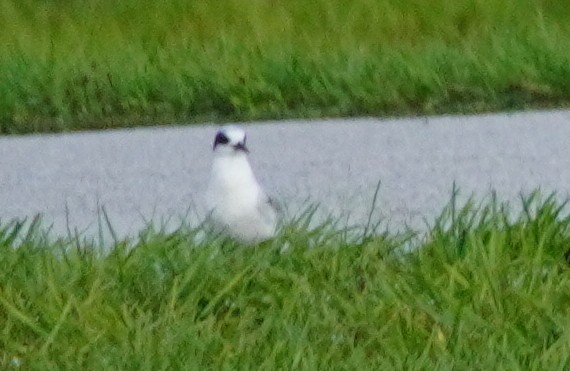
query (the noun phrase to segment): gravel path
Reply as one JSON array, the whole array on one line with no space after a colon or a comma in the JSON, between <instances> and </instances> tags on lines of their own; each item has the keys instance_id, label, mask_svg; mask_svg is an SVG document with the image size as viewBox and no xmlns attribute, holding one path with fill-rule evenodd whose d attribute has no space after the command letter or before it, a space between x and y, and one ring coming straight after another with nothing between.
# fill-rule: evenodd
<instances>
[{"instance_id":1,"label":"gravel path","mask_svg":"<svg viewBox=\"0 0 570 371\"><path fill-rule=\"evenodd\" d=\"M377 212L392 225L420 225L423 217L432 218L449 199L454 180L465 196L473 192L482 197L494 188L503 199L515 200L521 191L528 192L540 186L544 192L556 191L565 197L570 189L570 110L505 114L395 119L359 119L275 122L246 125L253 168L269 192L288 205L289 213L295 214L308 199L321 204L320 212L347 215L350 223L363 223L367 216L376 184L382 182ZM202 126L167 127L51 135L12 136L0 138L0 217L4 220L42 214L46 224L52 224L55 234L65 234L68 227L95 232L100 208L104 207L119 235L135 234L149 220L159 223L168 219L171 224L184 217L194 223L203 213L203 196L208 176L215 125Z\"/></svg>"}]
</instances>

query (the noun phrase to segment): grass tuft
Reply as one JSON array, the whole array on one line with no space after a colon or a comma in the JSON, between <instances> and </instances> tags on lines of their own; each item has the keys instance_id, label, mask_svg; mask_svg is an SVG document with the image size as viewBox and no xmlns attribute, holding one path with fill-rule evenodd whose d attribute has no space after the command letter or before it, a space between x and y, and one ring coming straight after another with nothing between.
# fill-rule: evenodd
<instances>
[{"instance_id":1,"label":"grass tuft","mask_svg":"<svg viewBox=\"0 0 570 371\"><path fill-rule=\"evenodd\" d=\"M563 254L570 246L570 216L566 207L556 196L542 197L536 193L521 198L520 212L492 197L477 204L472 200L459 206L454 193L450 203L425 233L369 233L368 229L340 231L331 220L310 228L313 209L288 223L276 239L252 249L215 236L203 238L201 229L184 228L170 233L148 229L137 240L119 241L106 253L78 238L49 240L36 222L29 224L17 222L6 224L0 231L0 367L88 369L287 368L411 368L434 369L465 368L505 368L560 369L569 367L570 342L569 323L570 275Z\"/></svg>"}]
</instances>

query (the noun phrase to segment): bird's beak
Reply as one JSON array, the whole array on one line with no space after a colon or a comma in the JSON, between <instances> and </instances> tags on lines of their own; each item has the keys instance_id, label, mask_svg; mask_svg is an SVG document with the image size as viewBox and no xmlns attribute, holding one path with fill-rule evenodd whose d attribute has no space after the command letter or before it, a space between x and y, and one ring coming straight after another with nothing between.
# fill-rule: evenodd
<instances>
[{"instance_id":1,"label":"bird's beak","mask_svg":"<svg viewBox=\"0 0 570 371\"><path fill-rule=\"evenodd\" d=\"M245 145L246 144L241 142L233 146L236 151L242 151L246 153L249 153L249 151Z\"/></svg>"}]
</instances>

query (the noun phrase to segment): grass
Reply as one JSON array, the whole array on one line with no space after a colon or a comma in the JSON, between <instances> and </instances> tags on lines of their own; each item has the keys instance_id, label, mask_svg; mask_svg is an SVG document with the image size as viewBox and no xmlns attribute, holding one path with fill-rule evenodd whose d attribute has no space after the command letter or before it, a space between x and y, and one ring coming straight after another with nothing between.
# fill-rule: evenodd
<instances>
[{"instance_id":1,"label":"grass","mask_svg":"<svg viewBox=\"0 0 570 371\"><path fill-rule=\"evenodd\" d=\"M570 218L566 206L553 196L543 199L536 194L523 198L518 213L493 198L479 204L456 205L455 198L424 233L375 233L338 229L328 222L309 229L310 213L290 222L275 240L255 248L245 248L215 236L197 240L199 230L185 229L169 234L148 230L136 241L117 241L113 249L105 254L81 239L48 240L37 223L24 227L22 223L5 224L0 237L0 364L1 368L48 369L276 369L567 369L570 365L570 272L563 255L570 245ZM281 251L286 242L290 248Z\"/></svg>"},{"instance_id":2,"label":"grass","mask_svg":"<svg viewBox=\"0 0 570 371\"><path fill-rule=\"evenodd\" d=\"M94 0L65 2L52 0L0 0L0 23L0 133L18 133L92 129L162 123L335 116L425 114L448 112L475 112L536 107L569 106L570 99L570 11L565 1L505 0L413 1L375 0L344 1L260 0L246 2L235 0L206 1Z\"/></svg>"}]
</instances>

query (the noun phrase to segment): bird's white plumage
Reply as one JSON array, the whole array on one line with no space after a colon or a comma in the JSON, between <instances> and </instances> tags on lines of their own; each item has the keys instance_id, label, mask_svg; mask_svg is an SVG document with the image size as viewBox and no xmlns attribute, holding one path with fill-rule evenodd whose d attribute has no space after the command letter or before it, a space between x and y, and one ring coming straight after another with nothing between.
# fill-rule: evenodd
<instances>
[{"instance_id":1,"label":"bird's white plumage","mask_svg":"<svg viewBox=\"0 0 570 371\"><path fill-rule=\"evenodd\" d=\"M214 146L214 155L209 183L206 197L211 219L217 228L234 238L246 243L256 243L273 237L276 231L277 219L277 214L267 195L260 186L253 173L245 146L245 131L232 125L219 129ZM222 136L223 142L219 141L219 136Z\"/></svg>"}]
</instances>

